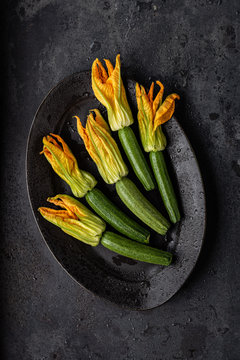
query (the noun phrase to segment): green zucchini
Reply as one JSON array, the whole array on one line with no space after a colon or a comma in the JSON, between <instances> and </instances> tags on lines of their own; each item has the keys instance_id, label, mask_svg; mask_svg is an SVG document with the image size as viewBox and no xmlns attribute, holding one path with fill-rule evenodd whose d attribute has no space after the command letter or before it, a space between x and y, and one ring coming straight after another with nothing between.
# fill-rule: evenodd
<instances>
[{"instance_id":1,"label":"green zucchini","mask_svg":"<svg viewBox=\"0 0 240 360\"><path fill-rule=\"evenodd\" d=\"M119 196L126 206L140 219L151 228L161 235L165 235L170 225L169 223L157 209L144 197L133 182L129 178L125 177L116 183L116 190Z\"/></svg>"},{"instance_id":2,"label":"green zucchini","mask_svg":"<svg viewBox=\"0 0 240 360\"><path fill-rule=\"evenodd\" d=\"M108 249L117 253L124 256L137 260L149 263L167 266L171 264L172 258L172 254L168 252L164 251L142 244L134 242L117 234L108 231L103 234L101 240L101 244Z\"/></svg>"},{"instance_id":3,"label":"green zucchini","mask_svg":"<svg viewBox=\"0 0 240 360\"><path fill-rule=\"evenodd\" d=\"M171 180L169 176L166 164L164 157L163 152L159 151L155 152L151 151L150 154L150 160L151 164L158 186L160 193L171 222L175 223L179 221L181 216L179 210L176 197Z\"/></svg>"},{"instance_id":4,"label":"green zucchini","mask_svg":"<svg viewBox=\"0 0 240 360\"><path fill-rule=\"evenodd\" d=\"M133 131L130 127L124 127L118 131L119 138L123 148L132 167L136 175L147 191L153 190L155 187L155 182L154 177L150 168L145 158L142 150L140 147L135 135Z\"/></svg>"},{"instance_id":5,"label":"green zucchini","mask_svg":"<svg viewBox=\"0 0 240 360\"><path fill-rule=\"evenodd\" d=\"M123 212L114 204L98 189L95 188L87 193L85 197L88 203L99 216L100 216L115 229L128 237L134 240L144 243L149 243L150 232L144 228L139 224L130 218Z\"/></svg>"}]
</instances>

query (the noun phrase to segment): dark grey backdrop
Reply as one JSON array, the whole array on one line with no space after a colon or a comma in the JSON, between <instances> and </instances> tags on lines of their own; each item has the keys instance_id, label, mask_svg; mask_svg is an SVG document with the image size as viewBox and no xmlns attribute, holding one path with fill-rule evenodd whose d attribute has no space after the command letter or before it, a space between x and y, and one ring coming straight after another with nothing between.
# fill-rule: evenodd
<instances>
[{"instance_id":1,"label":"dark grey backdrop","mask_svg":"<svg viewBox=\"0 0 240 360\"><path fill-rule=\"evenodd\" d=\"M240 175L239 70L239 45L240 5L239 0L192 0L126 1L28 0L5 1L5 13L2 25L6 25L2 46L5 50L5 65L2 69L5 76L1 86L5 100L2 108L1 131L2 155L1 215L3 234L1 238L1 278L3 358L11 360L76 359L159 359L163 360L182 359L238 360L240 356L239 333L240 326L239 305L239 179ZM114 58L118 51L121 55L125 74L143 82L147 85L152 78L161 80L166 86L166 92L177 91L181 96L176 113L196 152L205 181L208 210L208 225L205 245L196 269L181 291L163 306L150 311L140 312L123 311L115 306L93 296L73 281L55 261L42 240L33 218L27 198L25 171L25 155L27 135L35 112L42 99L52 86L71 73L89 69L93 60L97 57Z\"/></svg>"}]
</instances>

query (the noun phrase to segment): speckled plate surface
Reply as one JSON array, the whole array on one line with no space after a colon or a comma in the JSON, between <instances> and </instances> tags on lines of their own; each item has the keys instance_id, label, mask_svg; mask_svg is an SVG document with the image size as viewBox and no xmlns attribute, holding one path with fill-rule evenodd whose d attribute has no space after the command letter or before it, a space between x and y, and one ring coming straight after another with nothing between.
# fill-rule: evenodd
<instances>
[{"instance_id":1,"label":"speckled plate surface","mask_svg":"<svg viewBox=\"0 0 240 360\"><path fill-rule=\"evenodd\" d=\"M39 206L47 206L46 198L61 193L70 193L69 188L53 171L44 156L39 155L42 148L42 137L51 132L60 134L70 147L77 159L80 168L90 171L98 180L98 187L104 191L114 202L133 218L137 220L126 208L116 194L114 186L107 185L102 181L94 164L90 158L76 130L76 123L71 117L78 114L84 123L89 110L96 107L106 114L104 109L92 94L90 72L80 72L66 78L51 90L40 106L35 116L29 135L27 151L27 179L30 202L39 228L45 241L55 258L76 281L90 291L125 308L144 310L152 308L162 304L171 298L180 288L189 276L197 261L203 242L206 220L205 197L202 179L195 155L183 130L175 118L163 126L168 139L168 147L165 151L166 159L181 207L182 219L177 225L173 226L165 237L152 233L150 242L153 246L170 251L175 255L171 266L165 267L138 262L118 255L106 249L100 245L93 248L84 244L77 240L72 238L50 223L43 219L37 210ZM131 171L129 164L130 176L141 190L160 211L167 216L159 194L157 190L147 193ZM126 85L129 99L134 115L136 114L135 91L134 81L127 81ZM138 136L137 123L132 126Z\"/></svg>"}]
</instances>

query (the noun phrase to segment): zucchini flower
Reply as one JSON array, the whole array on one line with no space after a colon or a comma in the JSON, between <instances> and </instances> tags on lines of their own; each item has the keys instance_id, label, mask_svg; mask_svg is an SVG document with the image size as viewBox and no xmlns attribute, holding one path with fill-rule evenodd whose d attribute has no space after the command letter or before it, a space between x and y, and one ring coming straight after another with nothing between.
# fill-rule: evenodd
<instances>
[{"instance_id":1,"label":"zucchini flower","mask_svg":"<svg viewBox=\"0 0 240 360\"><path fill-rule=\"evenodd\" d=\"M104 60L107 68L107 72L101 62L97 59L93 62L92 69L92 87L95 95L98 100L107 108L108 115L108 119L112 132L128 126L132 124L134 120L133 119L132 113L127 100L126 93L122 80L121 75L120 54L118 54L116 58L116 64L114 69L112 63L108 60Z\"/></svg>"},{"instance_id":2,"label":"zucchini flower","mask_svg":"<svg viewBox=\"0 0 240 360\"><path fill-rule=\"evenodd\" d=\"M75 238L87 244L94 246L98 245L106 226L104 222L78 201L70 196L66 195L59 195L47 199L47 201L55 205L60 207L65 210L57 210L50 208L45 207L41 207L38 209L42 216L47 220L57 226L61 228L61 230Z\"/></svg>"},{"instance_id":3,"label":"zucchini flower","mask_svg":"<svg viewBox=\"0 0 240 360\"><path fill-rule=\"evenodd\" d=\"M166 138L162 131L161 125L171 119L175 109L175 99L180 99L180 97L175 93L168 96L162 104L162 102L164 87L160 81L155 82L160 86L160 90L154 100L153 99L154 83L153 82L147 95L144 87L136 83L136 95L138 107L138 117L139 129L143 147L146 152L149 152L150 161L161 196L171 221L175 223L179 221L181 216L179 210L177 200L167 168L163 153L167 143Z\"/></svg>"},{"instance_id":4,"label":"zucchini flower","mask_svg":"<svg viewBox=\"0 0 240 360\"><path fill-rule=\"evenodd\" d=\"M92 112L88 117L85 130L81 124L80 120L76 115L77 121L77 125L78 131L84 142L87 150L97 166L99 171L105 182L113 184L114 182L116 185L116 190L120 198L127 207L141 220L160 234L166 235L165 234L169 226L168 222L160 213L141 193L133 182L127 178L128 170L123 160L118 147L115 141L111 136L108 126L102 117L99 111L95 109L96 120L94 118ZM92 192L87 194L87 202L89 196Z\"/></svg>"},{"instance_id":5,"label":"zucchini flower","mask_svg":"<svg viewBox=\"0 0 240 360\"><path fill-rule=\"evenodd\" d=\"M87 150L93 160L97 166L100 173L106 183L111 184L116 183L120 179L128 174L128 170L122 158L121 154L117 145L114 139L112 138L110 130L107 124L97 109L92 110L95 114L95 119L92 111L88 116L86 124L86 128L83 127L80 120L78 116L74 116L77 120L77 127L79 135L81 136L83 140Z\"/></svg>"},{"instance_id":6,"label":"zucchini flower","mask_svg":"<svg viewBox=\"0 0 240 360\"><path fill-rule=\"evenodd\" d=\"M87 172L79 169L76 159L67 145L62 138L58 135L51 134L43 138L43 150L41 154L43 153L51 165L54 171L69 185L71 189L73 194L77 197L83 197L90 190L95 186L97 182L93 176Z\"/></svg>"},{"instance_id":7,"label":"zucchini flower","mask_svg":"<svg viewBox=\"0 0 240 360\"><path fill-rule=\"evenodd\" d=\"M136 84L136 94L138 109L138 119L140 135L143 147L146 152L155 151L160 151L165 149L166 145L166 138L162 131L161 125L170 120L174 112L175 108L175 99L180 99L179 95L174 93L170 95L169 94L162 104L162 100L164 91L164 85L159 81L155 82L160 86L160 90L154 100L153 99L154 84L153 82L147 95L145 89L142 85Z\"/></svg>"}]
</instances>

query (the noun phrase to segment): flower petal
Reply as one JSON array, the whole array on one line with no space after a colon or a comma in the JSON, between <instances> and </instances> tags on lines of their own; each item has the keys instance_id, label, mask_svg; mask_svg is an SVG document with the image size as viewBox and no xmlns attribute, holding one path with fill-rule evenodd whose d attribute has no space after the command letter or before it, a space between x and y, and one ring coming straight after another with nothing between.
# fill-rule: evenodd
<instances>
[{"instance_id":1,"label":"flower petal","mask_svg":"<svg viewBox=\"0 0 240 360\"><path fill-rule=\"evenodd\" d=\"M100 127L104 128L110 135L110 129L107 123L102 116L99 110L98 109L94 109L92 110L95 114L95 119L96 123L100 125Z\"/></svg>"},{"instance_id":2,"label":"flower petal","mask_svg":"<svg viewBox=\"0 0 240 360\"><path fill-rule=\"evenodd\" d=\"M99 155L97 149L94 145L94 142L90 140L90 134L82 125L79 118L76 116L75 116L77 119L77 126L78 132L82 139L89 154L92 158L95 163L99 163ZM94 122L93 114L91 112L88 117L89 121L91 118Z\"/></svg>"},{"instance_id":3,"label":"flower petal","mask_svg":"<svg viewBox=\"0 0 240 360\"><path fill-rule=\"evenodd\" d=\"M154 131L156 130L158 126L163 124L169 120L170 120L174 112L175 108L175 100L177 99L179 100L180 98L178 94L175 93L168 96L167 97L156 113L156 115L154 119Z\"/></svg>"},{"instance_id":4,"label":"flower petal","mask_svg":"<svg viewBox=\"0 0 240 360\"><path fill-rule=\"evenodd\" d=\"M114 69L114 68L111 62L109 61L111 60L105 59L104 60L108 70L108 76L110 77Z\"/></svg>"},{"instance_id":5,"label":"flower petal","mask_svg":"<svg viewBox=\"0 0 240 360\"><path fill-rule=\"evenodd\" d=\"M153 98L154 86L154 82L152 82L151 86L148 93L148 97L151 104L153 104Z\"/></svg>"},{"instance_id":6,"label":"flower petal","mask_svg":"<svg viewBox=\"0 0 240 360\"><path fill-rule=\"evenodd\" d=\"M160 87L160 89L158 93L153 102L153 116L155 116L156 112L161 104L162 104L162 100L164 91L164 87L162 83L160 81L156 81L156 82Z\"/></svg>"},{"instance_id":7,"label":"flower petal","mask_svg":"<svg viewBox=\"0 0 240 360\"><path fill-rule=\"evenodd\" d=\"M73 116L73 118L76 118L77 122L77 130L79 134L83 140L85 144L85 145L89 143L88 135L85 128L83 127L79 117L77 116Z\"/></svg>"},{"instance_id":8,"label":"flower petal","mask_svg":"<svg viewBox=\"0 0 240 360\"><path fill-rule=\"evenodd\" d=\"M144 116L146 120L145 122L148 123L148 126L152 127L153 116L152 105L149 99L147 94L146 93L144 88L144 92L145 92L141 97L142 102L141 107L141 111L145 112L144 113ZM142 92L143 94L143 91Z\"/></svg>"},{"instance_id":9,"label":"flower petal","mask_svg":"<svg viewBox=\"0 0 240 360\"><path fill-rule=\"evenodd\" d=\"M147 94L144 87L137 84L136 89L136 93L138 108L138 115L137 115L139 126L139 130L142 143L143 146L145 151L151 151L152 147L153 139L153 114L152 109L151 94L153 90L152 90ZM153 86L150 87L153 89ZM149 93L150 95L150 100L149 97Z\"/></svg>"},{"instance_id":10,"label":"flower petal","mask_svg":"<svg viewBox=\"0 0 240 360\"><path fill-rule=\"evenodd\" d=\"M64 210L58 210L45 207L40 207L38 210L40 211L41 215L49 221L53 222L54 220L54 224L57 220L56 219L56 216L63 219L70 218L68 211Z\"/></svg>"},{"instance_id":11,"label":"flower petal","mask_svg":"<svg viewBox=\"0 0 240 360\"><path fill-rule=\"evenodd\" d=\"M96 59L96 61L98 72L98 76L104 84L107 81L108 77L108 75L104 67L99 59Z\"/></svg>"},{"instance_id":12,"label":"flower petal","mask_svg":"<svg viewBox=\"0 0 240 360\"><path fill-rule=\"evenodd\" d=\"M111 76L108 80L109 81L111 81L113 87L114 95L115 100L120 100L121 96L121 92L124 88L122 89L121 69L120 56L120 54L118 54L116 58L116 64Z\"/></svg>"},{"instance_id":13,"label":"flower petal","mask_svg":"<svg viewBox=\"0 0 240 360\"><path fill-rule=\"evenodd\" d=\"M136 97L138 108L140 108L140 104L141 90L140 86L137 82L136 85L136 90L135 88L136 92Z\"/></svg>"}]
</instances>

